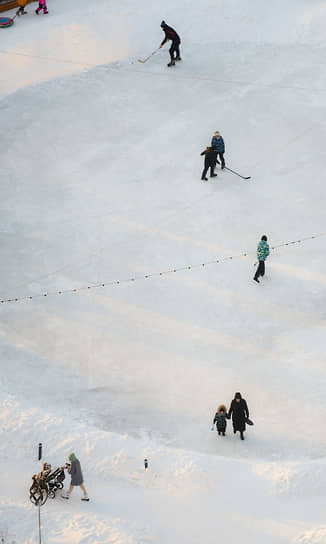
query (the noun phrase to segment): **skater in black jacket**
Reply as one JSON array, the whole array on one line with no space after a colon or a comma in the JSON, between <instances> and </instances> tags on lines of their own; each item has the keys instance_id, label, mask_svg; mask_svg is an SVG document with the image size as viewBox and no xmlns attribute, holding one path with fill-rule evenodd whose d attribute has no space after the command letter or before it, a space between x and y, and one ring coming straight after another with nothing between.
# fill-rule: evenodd
<instances>
[{"instance_id":1,"label":"skater in black jacket","mask_svg":"<svg viewBox=\"0 0 326 544\"><path fill-rule=\"evenodd\" d=\"M163 22L162 20L161 27L165 34L164 38L160 45L160 49L168 40L172 40L172 44L169 50L171 60L168 64L169 67L175 65L175 61L179 61L181 60L179 47L181 42L180 38L176 31L171 27L166 24L164 20Z\"/></svg>"},{"instance_id":2,"label":"skater in black jacket","mask_svg":"<svg viewBox=\"0 0 326 544\"><path fill-rule=\"evenodd\" d=\"M214 177L218 176L214 172L216 164L216 154L213 148L211 147L207 147L201 154L201 156L205 155L204 168L201 179L207 181L206 175L209 168L210 168L210 177Z\"/></svg>"},{"instance_id":3,"label":"skater in black jacket","mask_svg":"<svg viewBox=\"0 0 326 544\"><path fill-rule=\"evenodd\" d=\"M245 440L243 434L246 428L246 420L249 419L249 412L246 400L242 398L241 393L237 391L233 400L232 400L228 414L228 419L230 419L232 414L232 419L234 434L238 431L240 432L240 436L241 440Z\"/></svg>"}]
</instances>

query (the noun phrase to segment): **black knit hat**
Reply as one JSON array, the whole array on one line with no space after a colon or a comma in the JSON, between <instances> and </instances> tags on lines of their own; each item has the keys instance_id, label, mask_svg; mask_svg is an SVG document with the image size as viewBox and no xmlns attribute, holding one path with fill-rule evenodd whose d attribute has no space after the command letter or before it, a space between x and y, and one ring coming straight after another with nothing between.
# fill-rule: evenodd
<instances>
[{"instance_id":1,"label":"black knit hat","mask_svg":"<svg viewBox=\"0 0 326 544\"><path fill-rule=\"evenodd\" d=\"M162 21L160 26L163 28L165 26L167 26L165 21L164 20Z\"/></svg>"},{"instance_id":2,"label":"black knit hat","mask_svg":"<svg viewBox=\"0 0 326 544\"><path fill-rule=\"evenodd\" d=\"M264 234L261 238L261 240L266 241L267 241L267 236L265 235Z\"/></svg>"},{"instance_id":3,"label":"black knit hat","mask_svg":"<svg viewBox=\"0 0 326 544\"><path fill-rule=\"evenodd\" d=\"M240 392L236 392L235 395L235 397L233 398L237 399L241 399L242 397Z\"/></svg>"}]
</instances>

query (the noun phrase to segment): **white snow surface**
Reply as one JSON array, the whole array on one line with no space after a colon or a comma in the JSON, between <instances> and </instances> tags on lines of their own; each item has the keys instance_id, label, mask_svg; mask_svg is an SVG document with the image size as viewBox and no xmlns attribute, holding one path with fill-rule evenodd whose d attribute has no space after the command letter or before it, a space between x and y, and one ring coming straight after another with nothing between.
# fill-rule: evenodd
<instances>
[{"instance_id":1,"label":"white snow surface","mask_svg":"<svg viewBox=\"0 0 326 544\"><path fill-rule=\"evenodd\" d=\"M199 544L249 542L253 544L325 544L326 449L325 334L326 236L273 250L267 262L267 274L259 286L253 282L256 243L265 232L272 246L324 233L326 104L325 40L326 8L325 1L297 0L225 0L155 4L146 0L107 2L49 0L49 15L36 17L33 4L27 7L28 14L1 32L1 136L1 299L16 298L129 278L219 259L219 264L97 289L1 304L0 349L0 534L7 534L6 541L31 544L37 541L37 510L29 503L28 490L32 474L41 470L36 458L38 442L44 443L44 459L56 466L64 463L71 450L80 458L91 502L81 504L79 490L75 490L69 502L56 498L42 508L43 533L46 544ZM230 422L225 439L209 430L218 403L228 403L238 389L246 397L255 426L249 428L243 443L232 432ZM248 183L225 171L203 184L200 179L203 163L201 154L215 130L220 130L226 142L226 164L252 178ZM183 62L168 70L166 47L144 65L136 61L153 52L162 39L160 23L163 18L181 33ZM145 472L142 459L149 458L149 470ZM242 253L249 256L222 261Z\"/></svg>"}]
</instances>

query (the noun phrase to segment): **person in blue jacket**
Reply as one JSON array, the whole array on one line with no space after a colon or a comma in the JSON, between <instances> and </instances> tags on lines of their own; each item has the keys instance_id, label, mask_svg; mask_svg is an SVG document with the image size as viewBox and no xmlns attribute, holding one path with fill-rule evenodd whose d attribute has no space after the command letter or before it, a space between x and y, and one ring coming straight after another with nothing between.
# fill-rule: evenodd
<instances>
[{"instance_id":1,"label":"person in blue jacket","mask_svg":"<svg viewBox=\"0 0 326 544\"><path fill-rule=\"evenodd\" d=\"M258 245L257 250L257 258L259 262L258 267L255 274L254 279L257 283L260 283L258 278L264 276L265 272L265 261L267 257L268 257L270 252L269 250L269 246L267 242L267 236L263 235Z\"/></svg>"},{"instance_id":2,"label":"person in blue jacket","mask_svg":"<svg viewBox=\"0 0 326 544\"><path fill-rule=\"evenodd\" d=\"M214 150L216 154L216 159L218 156L221 162L221 169L225 169L225 158L224 160L225 146L224 141L222 137L218 131L217 130L214 134L213 139L212 137L211 145ZM217 159L217 163L220 164L218 160Z\"/></svg>"}]
</instances>

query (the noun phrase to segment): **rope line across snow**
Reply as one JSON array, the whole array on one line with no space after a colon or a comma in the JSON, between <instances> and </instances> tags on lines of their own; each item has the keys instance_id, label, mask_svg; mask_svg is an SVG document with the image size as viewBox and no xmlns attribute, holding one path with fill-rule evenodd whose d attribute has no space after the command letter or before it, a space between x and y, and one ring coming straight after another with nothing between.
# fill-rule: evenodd
<instances>
[{"instance_id":1,"label":"rope line across snow","mask_svg":"<svg viewBox=\"0 0 326 544\"><path fill-rule=\"evenodd\" d=\"M118 285L125 283L129 283L154 277L160 277L179 272L192 270L198 268L202 268L210 265L217 264L238 258L247 257L251 254L247 252L243 252L236 255L223 257L202 263L175 268L171 268L164 271L156 272L152 272L124 279L111 280L85 286L73 288L51 291L40 293L33 295L28 295L20 297L5 298L0 300L0 304L23 301L24 300L32 300L38 298L71 293L78 293L84 291L89 291L93 289L104 288L109 286ZM326 232L315 235L313 235L296 240L282 243L270 248L274 251L279 248L296 244L302 243L306 241L326 236Z\"/></svg>"}]
</instances>

